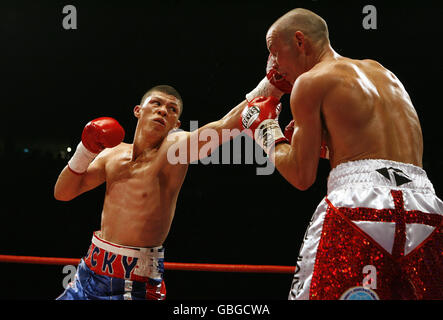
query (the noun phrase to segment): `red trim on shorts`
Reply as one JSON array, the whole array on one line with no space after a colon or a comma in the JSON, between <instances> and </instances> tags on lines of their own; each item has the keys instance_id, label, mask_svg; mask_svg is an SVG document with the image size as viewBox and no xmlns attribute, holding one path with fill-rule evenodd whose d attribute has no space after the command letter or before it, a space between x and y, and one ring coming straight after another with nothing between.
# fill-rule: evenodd
<instances>
[{"instance_id":1,"label":"red trim on shorts","mask_svg":"<svg viewBox=\"0 0 443 320\"><path fill-rule=\"evenodd\" d=\"M82 176L86 171L82 173L79 173L75 171L71 168L70 169L69 163L67 166L69 170L69 171L78 176Z\"/></svg>"},{"instance_id":2,"label":"red trim on shorts","mask_svg":"<svg viewBox=\"0 0 443 320\"><path fill-rule=\"evenodd\" d=\"M93 236L100 241L105 243L111 246L119 248L128 249L138 251L140 251L139 248L135 247L126 246L120 245L110 242L106 240L105 240L97 235L96 236L96 231L95 233L94 231Z\"/></svg>"}]
</instances>

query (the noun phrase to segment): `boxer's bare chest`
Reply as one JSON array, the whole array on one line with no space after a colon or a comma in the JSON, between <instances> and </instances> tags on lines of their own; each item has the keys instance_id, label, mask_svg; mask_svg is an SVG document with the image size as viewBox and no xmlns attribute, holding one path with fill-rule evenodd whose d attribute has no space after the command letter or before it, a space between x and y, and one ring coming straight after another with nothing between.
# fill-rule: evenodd
<instances>
[{"instance_id":1,"label":"boxer's bare chest","mask_svg":"<svg viewBox=\"0 0 443 320\"><path fill-rule=\"evenodd\" d=\"M136 160L132 159L132 150L126 148L116 153L113 157L109 159L106 165L106 176L107 190L110 191L115 188L117 188L119 193L123 193L127 194L132 192L136 195L142 192L142 194L152 190L163 178L159 171L161 167L158 162L157 152L152 152L139 156Z\"/></svg>"},{"instance_id":2,"label":"boxer's bare chest","mask_svg":"<svg viewBox=\"0 0 443 320\"><path fill-rule=\"evenodd\" d=\"M132 150L126 151L122 150L114 153L106 163L105 169L106 173L106 192L102 215L102 229L105 239L114 242L137 246L154 246L162 243L169 229L173 214L171 197L164 186L168 184L168 179L161 170L163 162L156 153L148 153L143 156L133 160L132 155Z\"/></svg>"}]
</instances>

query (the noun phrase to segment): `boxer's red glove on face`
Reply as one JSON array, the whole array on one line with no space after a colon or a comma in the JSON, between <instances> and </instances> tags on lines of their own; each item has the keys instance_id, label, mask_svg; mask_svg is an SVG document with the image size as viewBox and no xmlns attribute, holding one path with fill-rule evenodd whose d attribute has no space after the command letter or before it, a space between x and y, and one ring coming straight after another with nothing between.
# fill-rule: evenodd
<instances>
[{"instance_id":1,"label":"boxer's red glove on face","mask_svg":"<svg viewBox=\"0 0 443 320\"><path fill-rule=\"evenodd\" d=\"M82 140L77 147L76 151L68 163L68 167L75 173L80 174L84 173L87 169L89 165L104 148L110 148L114 147L122 142L125 135L125 131L115 119L108 117L102 117L91 121L86 125L82 133Z\"/></svg>"},{"instance_id":2,"label":"boxer's red glove on face","mask_svg":"<svg viewBox=\"0 0 443 320\"><path fill-rule=\"evenodd\" d=\"M244 129L250 129L255 140L268 154L272 147L278 143L287 141L280 128L277 120L281 110L281 104L277 98L273 97L265 97L261 96L254 99L245 107L241 115L241 124Z\"/></svg>"},{"instance_id":3,"label":"boxer's red glove on face","mask_svg":"<svg viewBox=\"0 0 443 320\"><path fill-rule=\"evenodd\" d=\"M267 66L266 70L267 72L266 76L270 83L284 93L291 94L293 85L286 79L285 75L280 73L279 70L278 65L274 57L271 53L268 58Z\"/></svg>"},{"instance_id":4,"label":"boxer's red glove on face","mask_svg":"<svg viewBox=\"0 0 443 320\"><path fill-rule=\"evenodd\" d=\"M266 70L266 77L260 82L256 88L246 95L247 102L251 102L255 98L261 96L273 96L279 100L285 93L291 93L293 85L286 79L284 75L280 73L278 69L278 65L275 60L274 56L270 53L268 60Z\"/></svg>"}]
</instances>

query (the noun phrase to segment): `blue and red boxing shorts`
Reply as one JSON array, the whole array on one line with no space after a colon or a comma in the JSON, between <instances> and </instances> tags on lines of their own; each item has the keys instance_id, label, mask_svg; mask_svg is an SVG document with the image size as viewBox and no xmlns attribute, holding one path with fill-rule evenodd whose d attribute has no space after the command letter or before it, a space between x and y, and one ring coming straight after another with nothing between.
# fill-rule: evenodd
<instances>
[{"instance_id":1,"label":"blue and red boxing shorts","mask_svg":"<svg viewBox=\"0 0 443 320\"><path fill-rule=\"evenodd\" d=\"M163 279L164 267L164 250L163 246L150 248L131 247L115 244L100 238L101 234L99 231L93 233L92 242L86 256L82 259L78 266L74 279L56 300L164 300L166 296L166 287Z\"/></svg>"}]
</instances>

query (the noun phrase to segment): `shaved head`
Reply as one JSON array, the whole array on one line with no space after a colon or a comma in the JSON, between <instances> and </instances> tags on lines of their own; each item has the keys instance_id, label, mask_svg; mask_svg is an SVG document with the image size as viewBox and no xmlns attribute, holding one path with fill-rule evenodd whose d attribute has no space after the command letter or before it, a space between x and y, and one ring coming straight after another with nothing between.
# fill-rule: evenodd
<instances>
[{"instance_id":1,"label":"shaved head","mask_svg":"<svg viewBox=\"0 0 443 320\"><path fill-rule=\"evenodd\" d=\"M290 11L281 17L271 26L270 30L272 29L281 36L282 40L289 41L294 37L295 32L300 31L314 43L316 44L323 45L329 42L329 34L327 25L324 19L311 11L306 9L298 8Z\"/></svg>"},{"instance_id":2,"label":"shaved head","mask_svg":"<svg viewBox=\"0 0 443 320\"><path fill-rule=\"evenodd\" d=\"M330 47L328 28L325 20L311 11L300 8L289 11L272 24L266 35L266 43L270 54L273 58L274 63L280 74L284 76L289 83L294 83L299 76L311 69L314 65L318 63L320 58L327 54L333 54L334 50Z\"/></svg>"}]
</instances>

